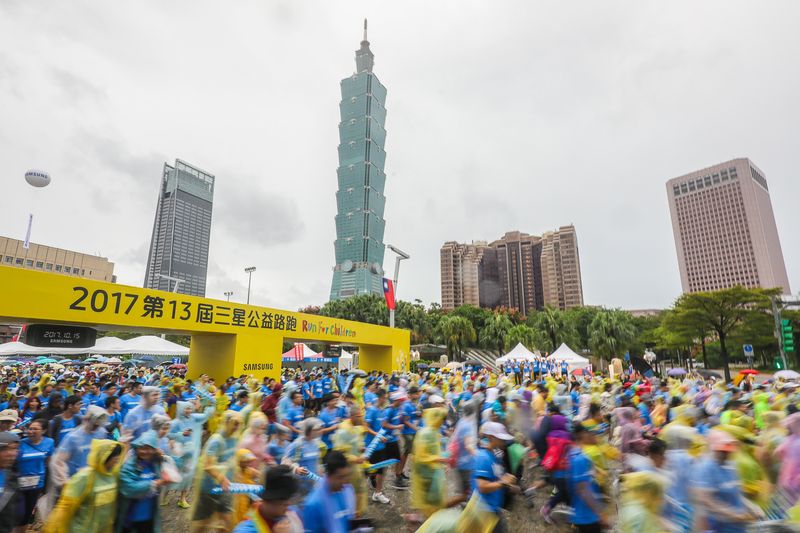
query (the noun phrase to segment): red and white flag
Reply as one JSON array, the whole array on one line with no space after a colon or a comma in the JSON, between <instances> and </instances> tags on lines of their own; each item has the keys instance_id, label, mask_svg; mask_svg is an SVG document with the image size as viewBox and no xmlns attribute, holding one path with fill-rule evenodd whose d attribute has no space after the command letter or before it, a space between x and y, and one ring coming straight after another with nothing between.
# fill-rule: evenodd
<instances>
[{"instance_id":1,"label":"red and white flag","mask_svg":"<svg viewBox=\"0 0 800 533\"><path fill-rule=\"evenodd\" d=\"M304 358L304 344L302 343L295 343L294 348L294 357L296 361L302 362Z\"/></svg>"},{"instance_id":2,"label":"red and white flag","mask_svg":"<svg viewBox=\"0 0 800 533\"><path fill-rule=\"evenodd\" d=\"M383 286L384 294L387 306L389 310L394 310L396 306L393 281L389 279L383 277Z\"/></svg>"}]
</instances>

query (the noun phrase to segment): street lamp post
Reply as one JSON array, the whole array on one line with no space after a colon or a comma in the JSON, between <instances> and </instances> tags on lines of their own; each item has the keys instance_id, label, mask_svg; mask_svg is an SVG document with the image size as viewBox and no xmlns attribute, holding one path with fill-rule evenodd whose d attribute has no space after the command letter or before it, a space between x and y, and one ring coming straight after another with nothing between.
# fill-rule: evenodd
<instances>
[{"instance_id":1,"label":"street lamp post","mask_svg":"<svg viewBox=\"0 0 800 533\"><path fill-rule=\"evenodd\" d=\"M159 273L155 275L160 278L166 279L169 281L174 281L175 283L174 290L170 291L177 294L180 283L184 282L185 280L171 276ZM165 340L165 334L161 334L161 338Z\"/></svg>"},{"instance_id":2,"label":"street lamp post","mask_svg":"<svg viewBox=\"0 0 800 533\"><path fill-rule=\"evenodd\" d=\"M230 301L231 296L233 295L233 291L225 291L224 294L226 297L227 301Z\"/></svg>"},{"instance_id":3,"label":"street lamp post","mask_svg":"<svg viewBox=\"0 0 800 533\"><path fill-rule=\"evenodd\" d=\"M252 274L256 269L255 265L244 269L245 272L248 273L248 280L247 301L248 306L250 303L250 294L251 284Z\"/></svg>"},{"instance_id":4,"label":"street lamp post","mask_svg":"<svg viewBox=\"0 0 800 533\"><path fill-rule=\"evenodd\" d=\"M397 255L396 259L395 264L394 276L393 281L395 297L395 301L397 298L397 281L399 276L399 272L400 262L403 260L409 259L410 255L400 250L392 245L387 245L388 248ZM395 310L391 308L389 316L389 326L394 328L395 322Z\"/></svg>"},{"instance_id":5,"label":"street lamp post","mask_svg":"<svg viewBox=\"0 0 800 533\"><path fill-rule=\"evenodd\" d=\"M157 272L156 276L170 281L174 281L175 283L174 289L171 292L177 293L180 283L183 283L185 280L167 275L158 273Z\"/></svg>"}]
</instances>

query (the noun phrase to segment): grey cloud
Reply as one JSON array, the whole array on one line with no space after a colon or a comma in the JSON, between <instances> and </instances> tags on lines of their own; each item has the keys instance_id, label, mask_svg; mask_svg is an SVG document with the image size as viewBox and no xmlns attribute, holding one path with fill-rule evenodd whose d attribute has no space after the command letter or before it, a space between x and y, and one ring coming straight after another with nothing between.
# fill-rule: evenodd
<instances>
[{"instance_id":1,"label":"grey cloud","mask_svg":"<svg viewBox=\"0 0 800 533\"><path fill-rule=\"evenodd\" d=\"M50 70L50 77L63 94L73 104L79 104L88 103L95 105L106 100L107 96L104 90L100 88L86 79L70 71L55 67Z\"/></svg>"},{"instance_id":2,"label":"grey cloud","mask_svg":"<svg viewBox=\"0 0 800 533\"><path fill-rule=\"evenodd\" d=\"M259 247L286 244L303 238L305 227L302 219L306 215L294 199L277 193L268 193L253 187L227 187L223 175L217 175L214 211L213 215L215 227L221 229L228 234L235 237L240 244ZM256 179L250 179L243 183L255 183Z\"/></svg>"}]
</instances>

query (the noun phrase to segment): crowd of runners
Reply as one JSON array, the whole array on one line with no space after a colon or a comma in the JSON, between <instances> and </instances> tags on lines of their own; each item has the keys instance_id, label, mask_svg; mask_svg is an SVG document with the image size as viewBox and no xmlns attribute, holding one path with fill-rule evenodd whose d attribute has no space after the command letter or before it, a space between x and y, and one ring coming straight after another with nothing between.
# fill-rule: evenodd
<instances>
[{"instance_id":1,"label":"crowd of runners","mask_svg":"<svg viewBox=\"0 0 800 533\"><path fill-rule=\"evenodd\" d=\"M800 390L795 378L760 380L761 376L741 375L731 384L711 376L647 377L632 371L611 378L601 374L576 376L561 365L491 369L468 367L388 374L379 372L285 369L280 380L242 376L219 382L205 375L190 380L181 372L162 368L105 367L22 364L0 368L0 533L38 528L45 532L154 532L168 513L185 513L191 531L282 532L342 532L393 528L424 532L509 532L507 512L530 515L526 521L570 523L580 532L613 530L636 533L709 531L736 532L766 526L791 529L800 525ZM404 524L380 524L371 519L370 507L393 505L392 492L410 490L410 507L402 510Z\"/></svg>"}]
</instances>

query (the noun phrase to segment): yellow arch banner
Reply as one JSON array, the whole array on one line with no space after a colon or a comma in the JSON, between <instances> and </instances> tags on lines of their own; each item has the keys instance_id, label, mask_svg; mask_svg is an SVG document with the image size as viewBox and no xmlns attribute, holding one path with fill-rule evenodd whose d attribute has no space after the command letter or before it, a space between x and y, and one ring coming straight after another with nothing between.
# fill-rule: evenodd
<instances>
[{"instance_id":1,"label":"yellow arch banner","mask_svg":"<svg viewBox=\"0 0 800 533\"><path fill-rule=\"evenodd\" d=\"M188 376L195 378L204 372L218 380L245 374L278 378L280 374L283 342L304 340L358 346L360 368L387 372L408 368L410 331L295 312L83 279L69 276L11 267L0 266L0 321L7 323L42 323L79 325L109 330L192 335Z\"/></svg>"}]
</instances>

